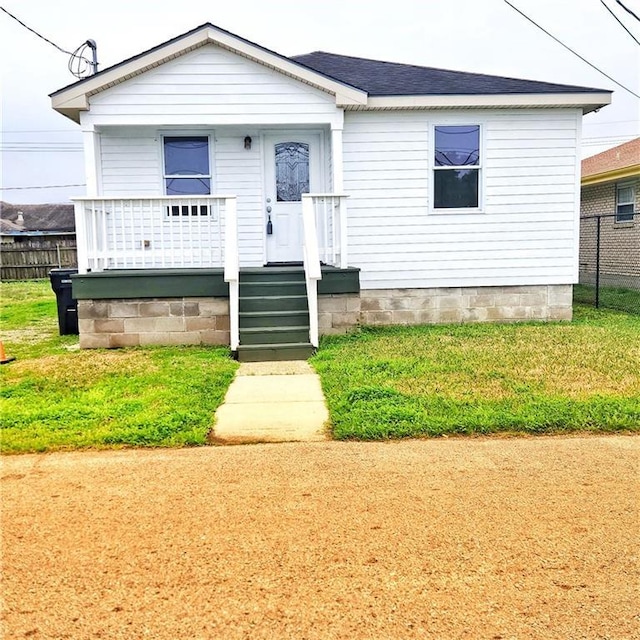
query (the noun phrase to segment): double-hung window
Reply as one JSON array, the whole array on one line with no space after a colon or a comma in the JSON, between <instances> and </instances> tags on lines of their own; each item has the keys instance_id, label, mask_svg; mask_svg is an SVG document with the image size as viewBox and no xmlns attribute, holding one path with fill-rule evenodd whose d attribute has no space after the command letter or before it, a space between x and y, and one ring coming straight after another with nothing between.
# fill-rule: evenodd
<instances>
[{"instance_id":1,"label":"double-hung window","mask_svg":"<svg viewBox=\"0 0 640 640\"><path fill-rule=\"evenodd\" d=\"M166 195L189 196L209 195L211 191L211 178L209 144L209 136L165 136L163 140L164 184ZM204 205L199 206L173 205L168 208L168 214L172 216L197 215L208 215L208 207Z\"/></svg>"},{"instance_id":2,"label":"double-hung window","mask_svg":"<svg viewBox=\"0 0 640 640\"><path fill-rule=\"evenodd\" d=\"M478 209L480 205L480 174L481 170L480 131L480 125L471 125L467 126L434 126L434 166L433 170L434 190L434 209Z\"/></svg>"},{"instance_id":3,"label":"double-hung window","mask_svg":"<svg viewBox=\"0 0 640 640\"><path fill-rule=\"evenodd\" d=\"M633 222L634 218L635 192L633 184L623 184L616 185L616 211L615 222Z\"/></svg>"}]
</instances>

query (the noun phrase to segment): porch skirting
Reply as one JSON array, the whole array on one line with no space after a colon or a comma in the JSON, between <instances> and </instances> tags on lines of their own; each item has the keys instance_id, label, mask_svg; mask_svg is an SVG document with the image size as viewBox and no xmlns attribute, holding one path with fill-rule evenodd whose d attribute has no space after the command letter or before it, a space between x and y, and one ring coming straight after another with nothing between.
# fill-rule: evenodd
<instances>
[{"instance_id":1,"label":"porch skirting","mask_svg":"<svg viewBox=\"0 0 640 640\"><path fill-rule=\"evenodd\" d=\"M184 298L78 300L80 348L109 348L146 345L228 345L230 341L229 322L229 298Z\"/></svg>"},{"instance_id":2,"label":"porch skirting","mask_svg":"<svg viewBox=\"0 0 640 640\"><path fill-rule=\"evenodd\" d=\"M319 297L319 328L321 335L344 333L358 324L372 326L490 322L518 322L534 320L572 320L572 285L528 285L521 286L388 289L366 289L357 294L337 294Z\"/></svg>"},{"instance_id":3,"label":"porch skirting","mask_svg":"<svg viewBox=\"0 0 640 640\"><path fill-rule=\"evenodd\" d=\"M362 290L358 293L335 293L318 295L319 333L325 335L345 333L360 325L406 325L455 323L572 320L572 285L528 285L519 286L389 289ZM144 345L175 345L180 344L229 345L229 299L224 297L174 297L170 298L84 299L78 301L80 348L109 348Z\"/></svg>"}]
</instances>

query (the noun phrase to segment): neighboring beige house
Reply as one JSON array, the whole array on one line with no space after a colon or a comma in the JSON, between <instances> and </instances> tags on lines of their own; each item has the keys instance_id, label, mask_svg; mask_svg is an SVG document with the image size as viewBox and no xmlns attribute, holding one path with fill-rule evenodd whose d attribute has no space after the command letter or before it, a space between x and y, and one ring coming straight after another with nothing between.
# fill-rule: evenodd
<instances>
[{"instance_id":1,"label":"neighboring beige house","mask_svg":"<svg viewBox=\"0 0 640 640\"><path fill-rule=\"evenodd\" d=\"M596 245L597 219L592 216L604 216L600 222L600 271L603 284L640 287L640 137L582 161L581 194L580 261L580 282L590 283L594 281L596 268Z\"/></svg>"}]
</instances>

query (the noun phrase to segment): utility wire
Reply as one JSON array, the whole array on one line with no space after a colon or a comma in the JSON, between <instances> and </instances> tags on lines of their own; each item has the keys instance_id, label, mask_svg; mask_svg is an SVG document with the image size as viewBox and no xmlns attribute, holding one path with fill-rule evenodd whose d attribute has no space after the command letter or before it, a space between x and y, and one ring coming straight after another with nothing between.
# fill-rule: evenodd
<instances>
[{"instance_id":1,"label":"utility wire","mask_svg":"<svg viewBox=\"0 0 640 640\"><path fill-rule=\"evenodd\" d=\"M4 191L15 190L20 190L43 189L62 188L75 187L86 186L86 183L79 183L75 184L54 185L34 186L8 187L0 187L0 190Z\"/></svg>"},{"instance_id":2,"label":"utility wire","mask_svg":"<svg viewBox=\"0 0 640 640\"><path fill-rule=\"evenodd\" d=\"M1 10L25 28L63 53L69 55L73 55L72 52L65 50L27 25L14 15L4 8L5 7L0 6L0 10Z\"/></svg>"},{"instance_id":3,"label":"utility wire","mask_svg":"<svg viewBox=\"0 0 640 640\"><path fill-rule=\"evenodd\" d=\"M626 11L633 16L636 20L640 21L640 19L634 12L624 5L622 1L620 0L616 0L617 4L619 5Z\"/></svg>"},{"instance_id":4,"label":"utility wire","mask_svg":"<svg viewBox=\"0 0 640 640\"><path fill-rule=\"evenodd\" d=\"M549 32L524 13L519 9L509 2L509 0L504 0L504 2L514 10L555 41L580 59L594 69L614 83L635 97L640 99L640 95L619 82L603 71L567 45Z\"/></svg>"},{"instance_id":5,"label":"utility wire","mask_svg":"<svg viewBox=\"0 0 640 640\"><path fill-rule=\"evenodd\" d=\"M601 3L614 18L637 44L640 45L640 41L632 34L626 26L603 0L600 0Z\"/></svg>"},{"instance_id":6,"label":"utility wire","mask_svg":"<svg viewBox=\"0 0 640 640\"><path fill-rule=\"evenodd\" d=\"M0 10L5 13L22 26L34 34L41 39L48 43L61 52L70 56L74 56L76 52L71 52L64 49L55 43L39 33L30 27L14 15L4 8L5 7L0 6ZM83 58L87 63L90 63L89 59Z\"/></svg>"}]
</instances>

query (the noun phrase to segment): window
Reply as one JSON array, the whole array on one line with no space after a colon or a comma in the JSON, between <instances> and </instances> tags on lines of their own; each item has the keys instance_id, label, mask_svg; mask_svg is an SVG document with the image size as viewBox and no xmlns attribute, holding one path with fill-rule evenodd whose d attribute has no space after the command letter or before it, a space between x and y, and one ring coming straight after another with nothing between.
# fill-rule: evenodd
<instances>
[{"instance_id":1,"label":"window","mask_svg":"<svg viewBox=\"0 0 640 640\"><path fill-rule=\"evenodd\" d=\"M440 209L479 208L480 156L480 128L477 124L473 126L436 126L434 136L435 140L434 151L434 209Z\"/></svg>"},{"instance_id":2,"label":"window","mask_svg":"<svg viewBox=\"0 0 640 640\"><path fill-rule=\"evenodd\" d=\"M166 195L196 196L210 194L211 178L209 156L209 136L165 136L163 140L164 174L165 189ZM167 216L204 216L209 215L209 207L205 205L172 205L167 208Z\"/></svg>"},{"instance_id":3,"label":"window","mask_svg":"<svg viewBox=\"0 0 640 640\"><path fill-rule=\"evenodd\" d=\"M305 143L294 142L276 143L275 151L276 193L278 202L301 201L303 193L309 193L309 145Z\"/></svg>"},{"instance_id":4,"label":"window","mask_svg":"<svg viewBox=\"0 0 640 640\"><path fill-rule=\"evenodd\" d=\"M628 184L619 184L616 188L616 213L615 222L633 222L634 216L635 195L633 186Z\"/></svg>"}]
</instances>

